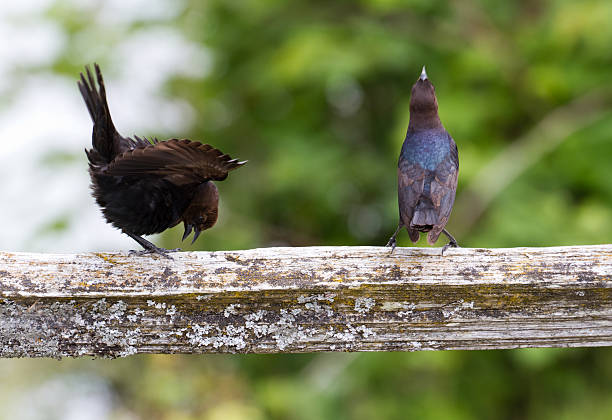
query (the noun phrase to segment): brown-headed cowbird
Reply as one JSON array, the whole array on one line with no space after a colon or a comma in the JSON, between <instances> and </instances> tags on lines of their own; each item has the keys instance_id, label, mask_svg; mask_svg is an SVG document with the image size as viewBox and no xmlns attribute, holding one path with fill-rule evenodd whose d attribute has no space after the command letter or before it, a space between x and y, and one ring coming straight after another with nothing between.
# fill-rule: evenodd
<instances>
[{"instance_id":1,"label":"brown-headed cowbird","mask_svg":"<svg viewBox=\"0 0 612 420\"><path fill-rule=\"evenodd\" d=\"M218 219L218 191L213 181L225 180L229 172L246 163L234 159L209 145L189 140L173 139L162 141L137 137L131 138L122 137L114 127L107 102L105 88L100 68L95 64L97 87L89 67L85 67L86 77L82 72L78 85L93 122L92 149L85 150L88 158L93 194L107 221L135 240L147 251L167 256L167 251L146 240L142 236L161 232L182 222L185 227L183 240L194 230L193 244L202 231L212 227Z\"/></svg>"},{"instance_id":2,"label":"brown-headed cowbird","mask_svg":"<svg viewBox=\"0 0 612 420\"><path fill-rule=\"evenodd\" d=\"M457 185L458 169L458 151L455 142L443 126L438 115L438 106L434 88L423 67L421 75L412 88L410 104L410 119L406 137L401 150L398 165L398 183L399 223L397 229L386 245L394 249L396 245L396 236L402 227L406 228L412 241L417 243L421 232L428 232L427 239L430 245L434 244L442 232L451 240L442 250L442 255L448 247L458 247L457 242L445 228L454 202Z\"/></svg>"}]
</instances>

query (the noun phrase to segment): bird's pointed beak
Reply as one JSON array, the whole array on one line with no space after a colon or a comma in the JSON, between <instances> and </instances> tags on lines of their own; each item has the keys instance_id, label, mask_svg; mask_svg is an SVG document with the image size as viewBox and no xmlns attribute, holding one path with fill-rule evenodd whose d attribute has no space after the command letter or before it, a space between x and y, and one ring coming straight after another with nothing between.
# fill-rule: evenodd
<instances>
[{"instance_id":1,"label":"bird's pointed beak","mask_svg":"<svg viewBox=\"0 0 612 420\"><path fill-rule=\"evenodd\" d=\"M193 228L193 225L189 224L185 224L185 230L184 234L182 238L182 242L183 241L188 237L191 232Z\"/></svg>"},{"instance_id":2,"label":"bird's pointed beak","mask_svg":"<svg viewBox=\"0 0 612 420\"><path fill-rule=\"evenodd\" d=\"M193 239L191 243L192 244L196 241L199 236L201 232L196 226L194 229L194 234Z\"/></svg>"},{"instance_id":3,"label":"bird's pointed beak","mask_svg":"<svg viewBox=\"0 0 612 420\"><path fill-rule=\"evenodd\" d=\"M421 80L427 80L428 78L426 71L425 66L423 66L421 74L419 78Z\"/></svg>"}]
</instances>

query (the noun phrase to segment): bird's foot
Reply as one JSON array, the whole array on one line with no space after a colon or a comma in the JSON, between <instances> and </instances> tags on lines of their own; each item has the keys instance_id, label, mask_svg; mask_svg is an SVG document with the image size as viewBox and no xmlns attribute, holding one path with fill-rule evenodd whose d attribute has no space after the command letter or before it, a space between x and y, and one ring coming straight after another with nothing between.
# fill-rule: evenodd
<instances>
[{"instance_id":1,"label":"bird's foot","mask_svg":"<svg viewBox=\"0 0 612 420\"><path fill-rule=\"evenodd\" d=\"M141 256L147 254L157 254L171 260L174 259L168 253L180 251L180 248L172 249L168 250L163 248L158 247L151 242L139 236L129 232L123 232L128 235L145 249L141 251L130 251L129 255L139 255Z\"/></svg>"},{"instance_id":2,"label":"bird's foot","mask_svg":"<svg viewBox=\"0 0 612 420\"><path fill-rule=\"evenodd\" d=\"M391 236L386 245L386 247L391 247L391 250L390 255L391 255L396 247L396 238L402 226L401 222L400 221L396 230L392 236Z\"/></svg>"},{"instance_id":3,"label":"bird's foot","mask_svg":"<svg viewBox=\"0 0 612 420\"><path fill-rule=\"evenodd\" d=\"M460 247L459 246L456 240L453 235L452 235L445 229L443 229L442 232L443 233L448 237L449 241L449 243L442 247L441 256L443 256L445 251L450 247L456 248Z\"/></svg>"},{"instance_id":4,"label":"bird's foot","mask_svg":"<svg viewBox=\"0 0 612 420\"><path fill-rule=\"evenodd\" d=\"M181 251L180 248L171 249L167 249L161 248L154 246L150 247L145 248L147 249L136 251L138 250L130 250L129 253L130 256L134 255L141 256L151 254L157 254L163 257L168 259L173 260L169 253Z\"/></svg>"},{"instance_id":5,"label":"bird's foot","mask_svg":"<svg viewBox=\"0 0 612 420\"><path fill-rule=\"evenodd\" d=\"M391 247L391 249L390 253L391 255L396 247L396 238L394 234L389 240L386 245L386 247Z\"/></svg>"},{"instance_id":6,"label":"bird's foot","mask_svg":"<svg viewBox=\"0 0 612 420\"><path fill-rule=\"evenodd\" d=\"M449 248L458 248L459 246L457 242L455 241L450 241L450 242L443 246L441 252L441 256L443 256L445 251Z\"/></svg>"}]
</instances>

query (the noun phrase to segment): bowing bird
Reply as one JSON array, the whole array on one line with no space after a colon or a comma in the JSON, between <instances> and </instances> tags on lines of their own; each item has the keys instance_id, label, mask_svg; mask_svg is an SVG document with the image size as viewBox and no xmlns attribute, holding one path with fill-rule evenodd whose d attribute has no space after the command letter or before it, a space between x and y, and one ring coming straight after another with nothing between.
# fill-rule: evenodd
<instances>
[{"instance_id":1,"label":"bowing bird","mask_svg":"<svg viewBox=\"0 0 612 420\"><path fill-rule=\"evenodd\" d=\"M85 151L88 159L93 195L107 221L133 239L145 249L144 253L156 253L168 257L168 250L156 246L141 236L159 233L182 222L185 228L183 241L194 231L193 244L202 231L212 227L217 222L219 194L214 182L226 179L229 172L243 165L247 161L238 161L210 145L185 139L171 139L163 141L138 137L131 138L121 136L116 130L110 115L103 78L99 66L94 64L97 86L89 66L85 68L85 75L81 72L78 86L93 122L92 148Z\"/></svg>"},{"instance_id":2,"label":"bowing bird","mask_svg":"<svg viewBox=\"0 0 612 420\"><path fill-rule=\"evenodd\" d=\"M433 84L429 80L424 66L421 75L412 88L410 103L410 119L406 137L401 150L398 165L398 187L399 223L395 232L386 245L392 247L392 252L396 245L396 237L401 228L405 227L412 242L418 242L421 232L426 233L429 245L434 245L440 234L444 233L450 242L442 248L442 255L448 247L458 247L457 241L445 228L454 202L457 185L458 169L458 149L453 139L443 126L438 115L438 105Z\"/></svg>"}]
</instances>

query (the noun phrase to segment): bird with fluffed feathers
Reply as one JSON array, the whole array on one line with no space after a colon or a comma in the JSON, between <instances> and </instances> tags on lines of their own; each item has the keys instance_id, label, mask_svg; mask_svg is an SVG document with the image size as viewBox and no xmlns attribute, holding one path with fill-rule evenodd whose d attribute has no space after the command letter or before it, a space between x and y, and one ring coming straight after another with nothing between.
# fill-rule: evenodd
<instances>
[{"instance_id":1,"label":"bird with fluffed feathers","mask_svg":"<svg viewBox=\"0 0 612 420\"><path fill-rule=\"evenodd\" d=\"M168 250L156 246L141 236L159 233L182 222L185 228L183 241L194 231L193 244L202 231L212 227L217 222L219 196L217 187L212 181L221 181L227 178L229 172L243 166L247 161L239 161L209 145L185 139L171 139L163 141L138 137L131 138L121 136L116 130L110 115L102 73L98 65L94 63L95 79L89 67L85 67L85 74L81 73L78 86L93 122L92 149L85 150L89 161L89 170L93 195L107 221L140 244L147 253L155 253L168 257Z\"/></svg>"}]
</instances>

